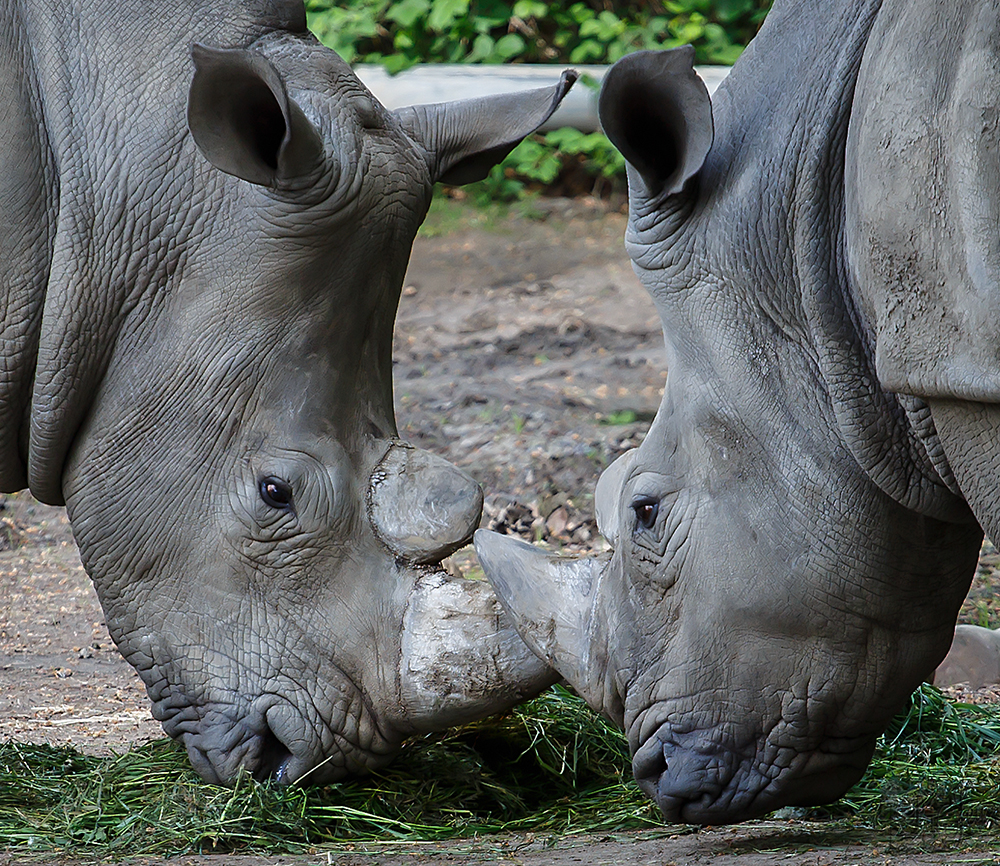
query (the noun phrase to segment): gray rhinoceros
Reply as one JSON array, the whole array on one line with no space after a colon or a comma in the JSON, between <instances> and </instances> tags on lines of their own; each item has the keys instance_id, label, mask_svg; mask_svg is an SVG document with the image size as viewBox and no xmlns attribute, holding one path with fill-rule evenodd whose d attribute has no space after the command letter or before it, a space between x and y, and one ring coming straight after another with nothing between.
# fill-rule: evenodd
<instances>
[{"instance_id":1,"label":"gray rhinoceros","mask_svg":"<svg viewBox=\"0 0 1000 866\"><path fill-rule=\"evenodd\" d=\"M661 407L643 443L607 468L596 488L597 523L614 548L608 559L565 560L481 530L475 542L486 571L526 641L629 736L635 777L671 821L713 823L743 820L787 804L817 804L839 797L859 778L888 719L944 656L976 563L982 529L1000 538L1000 18L996 4L966 0L947 7L924 0L778 0L759 34L710 102L686 51L629 55L609 72L599 101L603 126L629 162L630 214L625 245L662 318L669 370Z\"/></svg>"},{"instance_id":2,"label":"gray rhinoceros","mask_svg":"<svg viewBox=\"0 0 1000 866\"><path fill-rule=\"evenodd\" d=\"M439 178L459 184L480 176L556 108L573 76L546 90L388 112L372 98L346 64L307 33L302 2L176 0L146 6L107 0L1 0L0 7L0 263L3 345L0 379L0 490L30 489L40 500L65 504L116 644L141 675L165 731L183 741L200 775L226 783L243 770L259 778L323 782L385 762L407 736L498 711L547 685L554 675L521 644L485 583L451 578L438 563L471 537L480 517L481 491L470 477L444 461L398 442L392 405L391 331L411 244Z\"/></svg>"}]
</instances>

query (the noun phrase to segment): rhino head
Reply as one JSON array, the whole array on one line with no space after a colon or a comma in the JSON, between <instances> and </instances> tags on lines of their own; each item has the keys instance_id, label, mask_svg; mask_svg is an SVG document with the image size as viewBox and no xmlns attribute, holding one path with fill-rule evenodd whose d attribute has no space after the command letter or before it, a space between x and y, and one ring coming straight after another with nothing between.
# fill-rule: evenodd
<instances>
[{"instance_id":1,"label":"rhino head","mask_svg":"<svg viewBox=\"0 0 1000 866\"><path fill-rule=\"evenodd\" d=\"M80 132L120 148L82 192L78 176L65 177L59 229L77 240L56 245L41 334L27 451L27 477L37 497L66 503L86 568L94 580L112 637L143 680L166 732L183 742L197 771L208 781L228 783L242 772L283 782L326 782L385 763L407 737L504 710L549 684L555 676L519 640L486 583L451 577L440 561L469 540L480 519L482 493L473 478L439 458L398 440L392 401L391 340L395 312L413 237L429 206L433 183L476 180L554 111L573 79L540 91L386 111L343 62L299 27L277 27L271 21L253 38L220 48L194 44L174 75L142 69L128 95L149 100L119 124L109 112ZM70 213L74 196L97 211Z\"/></svg>"},{"instance_id":2,"label":"rhino head","mask_svg":"<svg viewBox=\"0 0 1000 866\"><path fill-rule=\"evenodd\" d=\"M856 287L843 260L844 141L857 58L871 19L832 15L845 32L827 38L810 33L815 14L787 3L773 11L761 33L712 101L691 67L691 49L631 55L618 62L605 79L600 102L602 125L629 162L630 214L625 246L662 319L669 367L663 401L645 440L606 469L594 493L598 524L614 551L600 558L568 559L480 529L475 538L480 562L527 643L628 736L636 779L672 822L721 823L749 819L784 805L810 805L833 801L861 777L886 722L944 655L974 568L981 532L955 484L925 402L881 386L864 331L853 315ZM799 33L822 53L809 64L829 77L787 88Z\"/></svg>"}]
</instances>

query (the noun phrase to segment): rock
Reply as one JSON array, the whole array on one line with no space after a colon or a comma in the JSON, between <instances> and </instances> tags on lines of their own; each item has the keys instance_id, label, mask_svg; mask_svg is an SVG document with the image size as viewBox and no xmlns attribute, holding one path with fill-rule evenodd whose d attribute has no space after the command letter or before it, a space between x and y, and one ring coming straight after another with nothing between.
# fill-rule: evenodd
<instances>
[{"instance_id":1,"label":"rock","mask_svg":"<svg viewBox=\"0 0 1000 866\"><path fill-rule=\"evenodd\" d=\"M957 625L952 646L946 657L934 672L932 684L941 687L963 684L974 690L1000 682L1000 631L973 625Z\"/></svg>"}]
</instances>

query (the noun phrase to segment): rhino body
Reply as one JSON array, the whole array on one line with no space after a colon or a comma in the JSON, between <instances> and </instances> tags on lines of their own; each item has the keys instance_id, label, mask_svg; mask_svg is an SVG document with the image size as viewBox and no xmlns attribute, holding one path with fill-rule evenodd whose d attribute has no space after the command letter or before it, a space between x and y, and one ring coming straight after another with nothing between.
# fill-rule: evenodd
<instances>
[{"instance_id":1,"label":"rhino body","mask_svg":"<svg viewBox=\"0 0 1000 866\"><path fill-rule=\"evenodd\" d=\"M762 29L710 102L685 50L626 56L606 76L600 102L602 125L629 162L630 212L625 246L662 319L669 366L662 404L644 442L605 470L594 494L598 523L614 552L603 559L566 560L482 530L475 540L484 569L527 642L629 736L636 779L671 821L718 823L744 820L783 806L831 802L861 777L887 720L945 656L976 562L983 531L1000 532L1000 241L999 17L996 4L964 0L943 14L939 3L904 0L777 0Z\"/></svg>"},{"instance_id":2,"label":"rhino body","mask_svg":"<svg viewBox=\"0 0 1000 866\"><path fill-rule=\"evenodd\" d=\"M0 384L0 491L28 488L42 501L64 504L117 646L141 675L163 728L184 742L195 768L209 781L229 782L241 772L279 780L324 782L386 762L407 736L504 709L549 683L554 675L522 645L486 584L447 576L438 563L470 538L479 520L483 494L468 474L397 439L392 403L391 331L410 247L437 179L460 183L478 178L553 111L571 81L533 93L387 111L373 99L343 61L308 34L301 2L254 0L224 4L179 0L138 8L109 0L0 0L0 295L4 346Z\"/></svg>"}]
</instances>

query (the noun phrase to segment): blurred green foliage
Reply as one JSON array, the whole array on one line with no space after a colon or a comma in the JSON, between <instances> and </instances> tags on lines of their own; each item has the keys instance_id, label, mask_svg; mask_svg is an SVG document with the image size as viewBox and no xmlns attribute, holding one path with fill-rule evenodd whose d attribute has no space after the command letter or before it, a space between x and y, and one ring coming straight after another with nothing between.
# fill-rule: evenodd
<instances>
[{"instance_id":1,"label":"blurred green foliage","mask_svg":"<svg viewBox=\"0 0 1000 866\"><path fill-rule=\"evenodd\" d=\"M689 43L695 46L697 63L731 65L761 25L771 0L517 0L513 4L489 0L306 0L311 30L349 62L381 63L392 73L419 62L501 63L505 62L595 64L612 63L632 50L667 48Z\"/></svg>"},{"instance_id":2,"label":"blurred green foliage","mask_svg":"<svg viewBox=\"0 0 1000 866\"><path fill-rule=\"evenodd\" d=\"M634 50L670 48L685 44L694 45L697 63L731 65L760 27L772 0L517 0L513 3L485 0L305 0L310 27L318 37L350 63L378 63L394 74L418 63L521 63L610 64ZM603 134L564 129L526 138L484 181L469 190L477 200L515 201L534 189L568 196L587 192L606 197L624 190L624 160Z\"/></svg>"}]
</instances>

